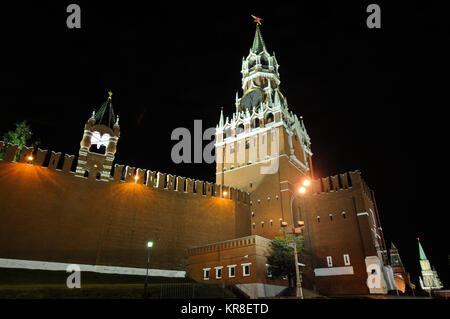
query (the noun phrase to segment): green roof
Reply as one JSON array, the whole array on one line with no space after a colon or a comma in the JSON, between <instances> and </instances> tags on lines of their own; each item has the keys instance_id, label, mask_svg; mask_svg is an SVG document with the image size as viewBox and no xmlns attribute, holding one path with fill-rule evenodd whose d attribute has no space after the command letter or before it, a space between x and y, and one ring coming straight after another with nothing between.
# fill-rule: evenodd
<instances>
[{"instance_id":1,"label":"green roof","mask_svg":"<svg viewBox=\"0 0 450 319\"><path fill-rule=\"evenodd\" d=\"M112 104L111 97L112 93L111 93L107 100L104 102L98 111L95 115L96 124L102 124L107 126L111 128L114 126L115 120L114 112Z\"/></svg>"},{"instance_id":2,"label":"green roof","mask_svg":"<svg viewBox=\"0 0 450 319\"><path fill-rule=\"evenodd\" d=\"M260 30L258 25L257 25L254 39L253 44L251 50L253 53L257 53L257 54L267 50Z\"/></svg>"},{"instance_id":3,"label":"green roof","mask_svg":"<svg viewBox=\"0 0 450 319\"><path fill-rule=\"evenodd\" d=\"M418 240L419 249L420 259L421 260L427 260L427 258L421 245L420 240Z\"/></svg>"}]
</instances>

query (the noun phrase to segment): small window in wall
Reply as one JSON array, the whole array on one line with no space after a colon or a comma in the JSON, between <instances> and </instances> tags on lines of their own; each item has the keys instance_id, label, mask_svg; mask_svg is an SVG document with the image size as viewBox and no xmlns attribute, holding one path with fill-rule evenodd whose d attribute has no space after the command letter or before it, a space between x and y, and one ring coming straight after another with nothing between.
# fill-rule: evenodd
<instances>
[{"instance_id":1,"label":"small window in wall","mask_svg":"<svg viewBox=\"0 0 450 319\"><path fill-rule=\"evenodd\" d=\"M333 219L333 215L331 214L329 214L330 221L334 220Z\"/></svg>"},{"instance_id":2,"label":"small window in wall","mask_svg":"<svg viewBox=\"0 0 450 319\"><path fill-rule=\"evenodd\" d=\"M342 212L342 215L345 220L346 216L346 212L344 212L346 211Z\"/></svg>"},{"instance_id":3,"label":"small window in wall","mask_svg":"<svg viewBox=\"0 0 450 319\"><path fill-rule=\"evenodd\" d=\"M255 215L253 211L251 213L252 218L253 216L254 218L254 214Z\"/></svg>"},{"instance_id":4,"label":"small window in wall","mask_svg":"<svg viewBox=\"0 0 450 319\"><path fill-rule=\"evenodd\" d=\"M246 149L249 149L250 147L250 143L247 139L245 146Z\"/></svg>"},{"instance_id":5,"label":"small window in wall","mask_svg":"<svg viewBox=\"0 0 450 319\"><path fill-rule=\"evenodd\" d=\"M327 259L327 263L328 267L333 267L332 258L331 256L327 256L326 259Z\"/></svg>"},{"instance_id":6,"label":"small window in wall","mask_svg":"<svg viewBox=\"0 0 450 319\"><path fill-rule=\"evenodd\" d=\"M233 154L234 152L234 146L231 146L230 149L230 154Z\"/></svg>"},{"instance_id":7,"label":"small window in wall","mask_svg":"<svg viewBox=\"0 0 450 319\"><path fill-rule=\"evenodd\" d=\"M231 265L227 266L228 268L228 277L230 278L234 278L235 276L235 269L236 265Z\"/></svg>"},{"instance_id":8,"label":"small window in wall","mask_svg":"<svg viewBox=\"0 0 450 319\"><path fill-rule=\"evenodd\" d=\"M243 268L243 276L250 276L250 267L251 263L247 263L245 264L241 264Z\"/></svg>"},{"instance_id":9,"label":"small window in wall","mask_svg":"<svg viewBox=\"0 0 450 319\"><path fill-rule=\"evenodd\" d=\"M203 279L205 280L209 280L210 272L210 268L205 268L203 269L204 273Z\"/></svg>"},{"instance_id":10,"label":"small window in wall","mask_svg":"<svg viewBox=\"0 0 450 319\"><path fill-rule=\"evenodd\" d=\"M255 229L256 225L255 223L252 224L253 228L254 229Z\"/></svg>"},{"instance_id":11,"label":"small window in wall","mask_svg":"<svg viewBox=\"0 0 450 319\"><path fill-rule=\"evenodd\" d=\"M264 225L264 221L261 222L261 226L263 229Z\"/></svg>"},{"instance_id":12,"label":"small window in wall","mask_svg":"<svg viewBox=\"0 0 450 319\"><path fill-rule=\"evenodd\" d=\"M317 216L317 220L320 224L320 216Z\"/></svg>"},{"instance_id":13,"label":"small window in wall","mask_svg":"<svg viewBox=\"0 0 450 319\"><path fill-rule=\"evenodd\" d=\"M273 226L273 220L270 220L270 226Z\"/></svg>"},{"instance_id":14,"label":"small window in wall","mask_svg":"<svg viewBox=\"0 0 450 319\"><path fill-rule=\"evenodd\" d=\"M350 265L350 261L349 256L348 254L344 254L343 256L344 258L344 263L346 266Z\"/></svg>"},{"instance_id":15,"label":"small window in wall","mask_svg":"<svg viewBox=\"0 0 450 319\"><path fill-rule=\"evenodd\" d=\"M216 279L221 279L222 277L222 269L223 267L221 266L219 267L215 267L216 271Z\"/></svg>"}]
</instances>

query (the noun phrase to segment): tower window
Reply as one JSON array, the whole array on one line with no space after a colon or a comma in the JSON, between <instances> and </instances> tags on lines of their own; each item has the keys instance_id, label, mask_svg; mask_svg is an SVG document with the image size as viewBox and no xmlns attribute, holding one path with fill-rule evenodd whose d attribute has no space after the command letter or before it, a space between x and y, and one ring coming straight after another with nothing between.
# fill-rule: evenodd
<instances>
[{"instance_id":1,"label":"tower window","mask_svg":"<svg viewBox=\"0 0 450 319\"><path fill-rule=\"evenodd\" d=\"M236 130L236 135L238 135L244 132L245 130L245 128L243 124L242 124L238 125L238 126Z\"/></svg>"},{"instance_id":2,"label":"tower window","mask_svg":"<svg viewBox=\"0 0 450 319\"><path fill-rule=\"evenodd\" d=\"M203 270L204 274L203 279L205 280L209 280L210 273L210 269L212 268L204 268Z\"/></svg>"},{"instance_id":3,"label":"tower window","mask_svg":"<svg viewBox=\"0 0 450 319\"><path fill-rule=\"evenodd\" d=\"M342 212L342 215L345 220L346 218L346 212Z\"/></svg>"},{"instance_id":4,"label":"tower window","mask_svg":"<svg viewBox=\"0 0 450 319\"><path fill-rule=\"evenodd\" d=\"M230 154L233 154L235 150L234 147L235 146L230 146Z\"/></svg>"},{"instance_id":5,"label":"tower window","mask_svg":"<svg viewBox=\"0 0 450 319\"><path fill-rule=\"evenodd\" d=\"M252 210L251 215L253 218L255 214Z\"/></svg>"},{"instance_id":6,"label":"tower window","mask_svg":"<svg viewBox=\"0 0 450 319\"><path fill-rule=\"evenodd\" d=\"M320 224L320 216L317 216L317 220Z\"/></svg>"},{"instance_id":7,"label":"tower window","mask_svg":"<svg viewBox=\"0 0 450 319\"><path fill-rule=\"evenodd\" d=\"M235 277L235 269L236 265L231 265L227 266L229 269L229 278L231 278Z\"/></svg>"},{"instance_id":8,"label":"tower window","mask_svg":"<svg viewBox=\"0 0 450 319\"><path fill-rule=\"evenodd\" d=\"M96 180L100 180L101 178L101 173L99 172L97 172L96 176Z\"/></svg>"},{"instance_id":9,"label":"tower window","mask_svg":"<svg viewBox=\"0 0 450 319\"><path fill-rule=\"evenodd\" d=\"M247 139L245 147L247 149L251 148L250 147L250 143Z\"/></svg>"},{"instance_id":10,"label":"tower window","mask_svg":"<svg viewBox=\"0 0 450 319\"><path fill-rule=\"evenodd\" d=\"M89 172L87 169L84 173L84 177L87 178L88 178L89 174Z\"/></svg>"},{"instance_id":11,"label":"tower window","mask_svg":"<svg viewBox=\"0 0 450 319\"><path fill-rule=\"evenodd\" d=\"M267 124L272 122L274 121L274 117L272 113L268 113L266 117L265 123L267 123Z\"/></svg>"},{"instance_id":12,"label":"tower window","mask_svg":"<svg viewBox=\"0 0 450 319\"><path fill-rule=\"evenodd\" d=\"M334 220L333 219L333 215L331 214L329 214L330 221Z\"/></svg>"},{"instance_id":13,"label":"tower window","mask_svg":"<svg viewBox=\"0 0 450 319\"><path fill-rule=\"evenodd\" d=\"M328 267L333 267L332 258L331 256L327 256L326 259L327 259L327 263Z\"/></svg>"},{"instance_id":14,"label":"tower window","mask_svg":"<svg viewBox=\"0 0 450 319\"><path fill-rule=\"evenodd\" d=\"M215 267L216 271L216 279L221 279L222 277L222 268L224 267L220 266L219 267Z\"/></svg>"},{"instance_id":15,"label":"tower window","mask_svg":"<svg viewBox=\"0 0 450 319\"><path fill-rule=\"evenodd\" d=\"M348 254L344 254L343 256L344 258L344 263L346 266L350 265L350 261L349 256Z\"/></svg>"},{"instance_id":16,"label":"tower window","mask_svg":"<svg viewBox=\"0 0 450 319\"><path fill-rule=\"evenodd\" d=\"M248 264L241 264L243 268L243 276L250 276L250 267L251 263L246 263Z\"/></svg>"}]
</instances>

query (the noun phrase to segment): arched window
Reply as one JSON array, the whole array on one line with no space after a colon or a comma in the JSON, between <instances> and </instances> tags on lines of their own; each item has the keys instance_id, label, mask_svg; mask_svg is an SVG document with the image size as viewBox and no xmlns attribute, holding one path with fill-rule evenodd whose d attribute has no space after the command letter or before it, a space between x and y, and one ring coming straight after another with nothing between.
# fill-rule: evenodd
<instances>
[{"instance_id":1,"label":"arched window","mask_svg":"<svg viewBox=\"0 0 450 319\"><path fill-rule=\"evenodd\" d=\"M89 174L89 172L87 169L84 173L84 177L87 178L88 178Z\"/></svg>"},{"instance_id":2,"label":"arched window","mask_svg":"<svg viewBox=\"0 0 450 319\"><path fill-rule=\"evenodd\" d=\"M97 180L100 180L101 178L101 173L99 172L97 172L96 177Z\"/></svg>"},{"instance_id":3,"label":"arched window","mask_svg":"<svg viewBox=\"0 0 450 319\"><path fill-rule=\"evenodd\" d=\"M260 123L259 118L254 118L251 123L251 127L252 129L260 127Z\"/></svg>"},{"instance_id":4,"label":"arched window","mask_svg":"<svg viewBox=\"0 0 450 319\"><path fill-rule=\"evenodd\" d=\"M236 130L236 135L238 135L242 133L244 133L245 127L244 129L244 124L240 123L242 124L239 124Z\"/></svg>"},{"instance_id":5,"label":"arched window","mask_svg":"<svg viewBox=\"0 0 450 319\"><path fill-rule=\"evenodd\" d=\"M231 128L227 128L226 130L225 128L224 134L224 138L228 138L231 137Z\"/></svg>"},{"instance_id":6,"label":"arched window","mask_svg":"<svg viewBox=\"0 0 450 319\"><path fill-rule=\"evenodd\" d=\"M274 121L274 117L272 113L268 113L265 118L265 123L270 123Z\"/></svg>"}]
</instances>

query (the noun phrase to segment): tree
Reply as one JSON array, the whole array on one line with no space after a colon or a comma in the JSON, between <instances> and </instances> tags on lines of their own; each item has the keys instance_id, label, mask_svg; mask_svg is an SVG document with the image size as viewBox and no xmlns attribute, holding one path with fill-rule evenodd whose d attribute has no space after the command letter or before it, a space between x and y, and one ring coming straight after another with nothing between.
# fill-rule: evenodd
<instances>
[{"instance_id":1,"label":"tree","mask_svg":"<svg viewBox=\"0 0 450 319\"><path fill-rule=\"evenodd\" d=\"M286 235L283 237L278 237L271 241L271 254L268 256L267 261L269 265L269 269L268 270L272 276L272 278L288 277L289 286L293 288L293 283L296 277L295 263L294 258L294 253L293 240L291 236ZM300 261L300 257L303 247L303 236L296 236L297 253Z\"/></svg>"},{"instance_id":2,"label":"tree","mask_svg":"<svg viewBox=\"0 0 450 319\"><path fill-rule=\"evenodd\" d=\"M33 134L25 119L24 121L16 123L16 129L8 131L4 134L2 139L5 144L9 143L18 145L18 151L16 157L16 161L21 149L25 146L29 145L35 147L40 143L38 139L37 141L31 142L31 138Z\"/></svg>"}]
</instances>

